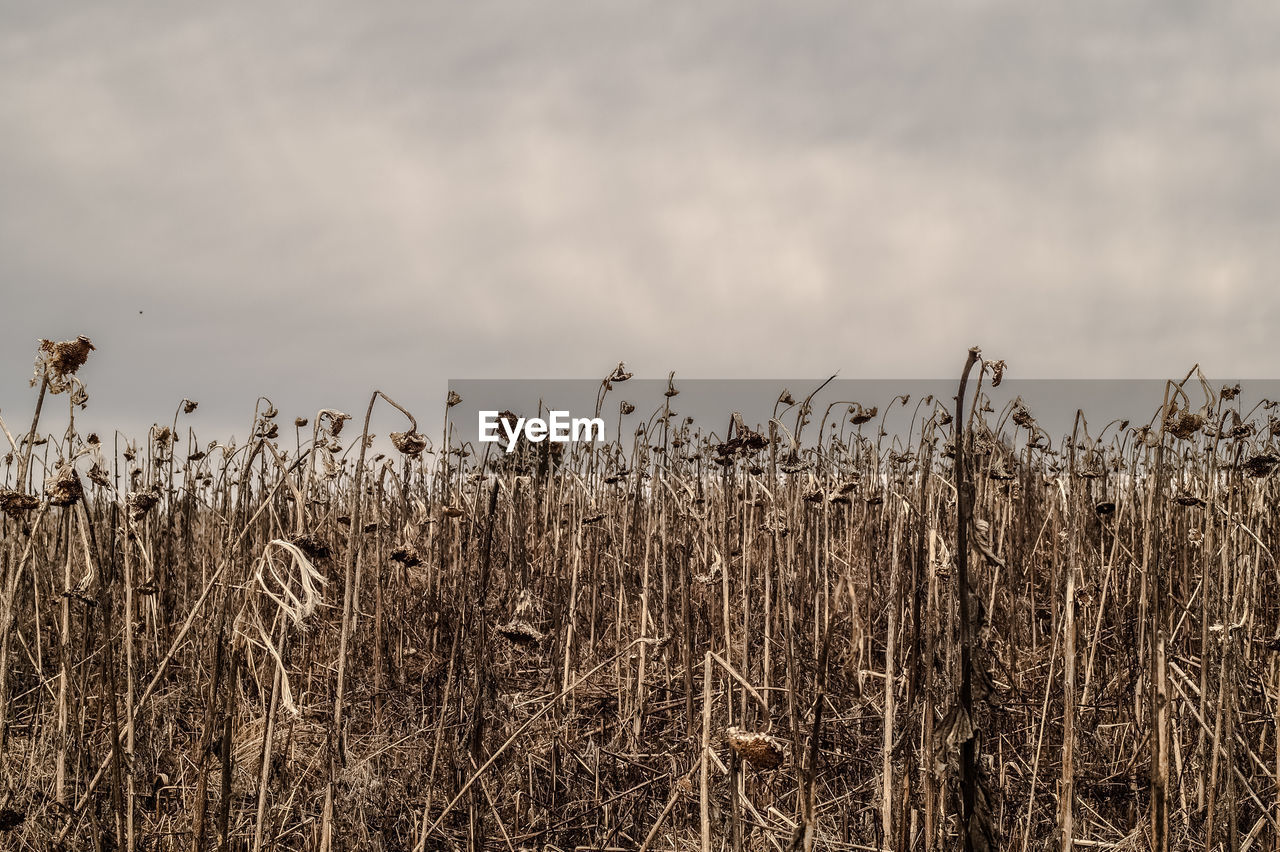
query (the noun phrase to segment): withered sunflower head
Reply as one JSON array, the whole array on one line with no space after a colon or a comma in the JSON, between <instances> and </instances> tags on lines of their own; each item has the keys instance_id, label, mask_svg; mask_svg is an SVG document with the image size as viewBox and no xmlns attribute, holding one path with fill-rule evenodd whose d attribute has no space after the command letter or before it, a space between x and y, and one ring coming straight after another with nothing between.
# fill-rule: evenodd
<instances>
[{"instance_id":1,"label":"withered sunflower head","mask_svg":"<svg viewBox=\"0 0 1280 852\"><path fill-rule=\"evenodd\" d=\"M351 419L351 415L336 411L331 410L327 412L329 415L329 425L328 429L329 433L332 437L337 438L341 433L346 421Z\"/></svg>"},{"instance_id":2,"label":"withered sunflower head","mask_svg":"<svg viewBox=\"0 0 1280 852\"><path fill-rule=\"evenodd\" d=\"M854 425L862 425L872 420L878 414L878 407L875 406L865 409L860 405L857 406L850 418L850 422Z\"/></svg>"},{"instance_id":3,"label":"withered sunflower head","mask_svg":"<svg viewBox=\"0 0 1280 852\"><path fill-rule=\"evenodd\" d=\"M130 520L135 522L140 520L154 508L160 501L160 489L154 485L150 490L135 491L129 494L126 500L126 504Z\"/></svg>"},{"instance_id":4,"label":"withered sunflower head","mask_svg":"<svg viewBox=\"0 0 1280 852\"><path fill-rule=\"evenodd\" d=\"M17 518L35 508L39 505L39 500L34 496L10 489L0 490L0 511L12 518Z\"/></svg>"},{"instance_id":5,"label":"withered sunflower head","mask_svg":"<svg viewBox=\"0 0 1280 852\"><path fill-rule=\"evenodd\" d=\"M290 537L290 542L299 548L307 557L313 561L329 557L331 553L329 546L321 539L314 535L307 533L300 533Z\"/></svg>"},{"instance_id":6,"label":"withered sunflower head","mask_svg":"<svg viewBox=\"0 0 1280 852\"><path fill-rule=\"evenodd\" d=\"M390 432L390 439L398 451L409 457L419 457L425 449L428 441L414 430L404 432Z\"/></svg>"},{"instance_id":7,"label":"withered sunflower head","mask_svg":"<svg viewBox=\"0 0 1280 852\"><path fill-rule=\"evenodd\" d=\"M60 381L75 374L86 361L89 355L95 348L87 336L81 335L76 340L55 342L45 339L39 340L39 351L37 365L38 370L42 365L47 370L52 380Z\"/></svg>"},{"instance_id":8,"label":"withered sunflower head","mask_svg":"<svg viewBox=\"0 0 1280 852\"><path fill-rule=\"evenodd\" d=\"M755 769L762 770L777 768L783 761L786 751L781 741L765 733L742 731L734 725L725 730L725 740L737 755Z\"/></svg>"},{"instance_id":9,"label":"withered sunflower head","mask_svg":"<svg viewBox=\"0 0 1280 852\"><path fill-rule=\"evenodd\" d=\"M1204 426L1205 420L1200 414L1191 412L1183 412L1179 415L1175 414L1168 427L1168 431L1177 438L1183 440L1190 438Z\"/></svg>"},{"instance_id":10,"label":"withered sunflower head","mask_svg":"<svg viewBox=\"0 0 1280 852\"><path fill-rule=\"evenodd\" d=\"M1280 457L1270 453L1263 453L1252 457L1243 463L1242 467L1247 475L1253 478L1259 478L1267 476L1280 464Z\"/></svg>"},{"instance_id":11,"label":"withered sunflower head","mask_svg":"<svg viewBox=\"0 0 1280 852\"><path fill-rule=\"evenodd\" d=\"M406 567L415 567L423 564L421 555L416 546L411 543L406 543L392 550L390 558L394 561L400 563Z\"/></svg>"},{"instance_id":12,"label":"withered sunflower head","mask_svg":"<svg viewBox=\"0 0 1280 852\"><path fill-rule=\"evenodd\" d=\"M498 625L496 629L500 634L513 643L527 647L537 647L544 638L544 634L526 620L516 618L504 624Z\"/></svg>"},{"instance_id":13,"label":"withered sunflower head","mask_svg":"<svg viewBox=\"0 0 1280 852\"><path fill-rule=\"evenodd\" d=\"M95 462L88 471L88 476L92 482L102 487L111 487L111 479L106 469L100 463Z\"/></svg>"},{"instance_id":14,"label":"withered sunflower head","mask_svg":"<svg viewBox=\"0 0 1280 852\"><path fill-rule=\"evenodd\" d=\"M52 505L64 507L73 505L83 497L83 487L77 472L72 464L63 462L58 468L54 475L45 480L45 490Z\"/></svg>"}]
</instances>

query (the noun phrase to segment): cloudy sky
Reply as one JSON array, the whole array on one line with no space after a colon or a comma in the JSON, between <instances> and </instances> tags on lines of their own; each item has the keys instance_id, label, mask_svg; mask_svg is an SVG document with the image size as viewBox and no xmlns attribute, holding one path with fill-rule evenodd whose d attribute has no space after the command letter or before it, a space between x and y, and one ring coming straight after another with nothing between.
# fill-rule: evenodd
<instances>
[{"instance_id":1,"label":"cloudy sky","mask_svg":"<svg viewBox=\"0 0 1280 852\"><path fill-rule=\"evenodd\" d=\"M956 373L970 344L1009 361L1014 377L1179 377L1197 360L1213 375L1274 376L1280 234L1280 8L1272 4L1033 4L1003 0L951 4L924 12L893 2L504 3L401 3L54 4L0 4L0 415L9 424L30 418L29 378L36 339L89 335L99 348L86 370L93 416L129 428L168 418L183 396L201 401L198 428L244 432L258 394L268 395L290 417L330 405L355 412L377 386L414 408L436 408L449 378L598 377L622 359L639 375L707 377L931 377Z\"/></svg>"}]
</instances>

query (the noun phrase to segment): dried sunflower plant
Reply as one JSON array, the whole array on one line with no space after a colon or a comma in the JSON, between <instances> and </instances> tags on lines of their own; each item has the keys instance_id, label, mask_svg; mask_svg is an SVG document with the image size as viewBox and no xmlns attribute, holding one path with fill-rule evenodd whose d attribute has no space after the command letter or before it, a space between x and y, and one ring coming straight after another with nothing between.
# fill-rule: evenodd
<instances>
[{"instance_id":1,"label":"dried sunflower plant","mask_svg":"<svg viewBox=\"0 0 1280 852\"><path fill-rule=\"evenodd\" d=\"M599 382L595 407L618 425L614 440L493 452L461 441L450 419L463 400L454 389L440 403L445 428L428 441L411 412L378 390L359 421L333 408L287 417L260 397L244 440L196 440L197 403L185 399L145 434L105 441L76 429L95 349L85 337L38 345L30 425L0 423L7 445L0 496L0 848L155 850L701 849L706 850L1254 849L1280 844L1280 530L1275 521L1280 421L1270 400L1246 408L1241 386L1214 387L1196 368L1170 383L1149 421L1096 423L1079 411L1068 434L1052 434L1022 398L998 407L992 391L1012 368L969 351L956 395L817 403L819 387L781 392L763 424L729 411L714 429L685 415L675 373L650 409L621 363ZM45 402L64 396L71 425L60 437L40 433ZM890 435L886 418L911 414L909 431Z\"/></svg>"}]
</instances>

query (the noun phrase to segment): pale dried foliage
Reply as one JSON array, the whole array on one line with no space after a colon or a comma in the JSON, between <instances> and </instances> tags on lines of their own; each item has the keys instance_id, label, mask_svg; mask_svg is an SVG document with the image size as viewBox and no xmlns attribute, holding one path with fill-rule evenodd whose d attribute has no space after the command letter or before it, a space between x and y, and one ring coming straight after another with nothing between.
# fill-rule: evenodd
<instances>
[{"instance_id":1,"label":"pale dried foliage","mask_svg":"<svg viewBox=\"0 0 1280 852\"><path fill-rule=\"evenodd\" d=\"M1239 388L1199 389L1188 375L1148 425L1112 424L1095 436L1081 419L1074 437L1046 436L1025 404L988 412L982 390L1006 371L1003 361L980 361L962 420L946 400L866 400L832 412L840 428L819 430L821 413L784 391L775 421L710 433L670 412L675 377L649 429L625 445L522 446L512 455L464 453L447 432L434 447L410 420L387 457L365 460L364 433L343 435L349 415L327 409L279 429L275 407L260 399L249 443L197 443L187 424L193 401L120 455L90 437L16 438L0 491L0 848L269 849L958 849L967 783L971 800L969 848L1038 849L1276 848L1280 601L1276 423L1270 405L1239 411ZM67 389L93 347L85 340L41 346L38 379ZM879 435L879 411L918 403L921 416L908 441ZM957 494L972 494L965 567L969 623L962 622ZM600 402L616 397L630 375L622 364L601 381ZM972 664L969 704L961 700L965 654ZM966 456L967 479L955 476L956 450ZM966 748L978 773L962 784Z\"/></svg>"}]
</instances>

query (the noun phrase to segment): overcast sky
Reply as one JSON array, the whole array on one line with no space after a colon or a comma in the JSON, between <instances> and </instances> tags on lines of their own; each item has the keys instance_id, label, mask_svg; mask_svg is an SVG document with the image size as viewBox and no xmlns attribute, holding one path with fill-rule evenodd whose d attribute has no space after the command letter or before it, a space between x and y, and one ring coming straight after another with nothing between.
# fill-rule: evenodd
<instances>
[{"instance_id":1,"label":"overcast sky","mask_svg":"<svg viewBox=\"0 0 1280 852\"><path fill-rule=\"evenodd\" d=\"M84 371L96 421L130 428L169 418L183 396L201 401L196 428L244 432L258 394L270 395L288 418L328 405L355 412L377 386L414 409L437 408L449 378L598 377L622 359L639 375L707 377L931 377L955 374L974 342L1020 377L1180 377L1197 360L1213 375L1275 376L1280 230L1280 6L1265 4L968 2L922 11L898 2L494 3L410 3L0 4L0 417L28 423L34 394L26 385L37 340L88 334L99 348Z\"/></svg>"}]
</instances>

